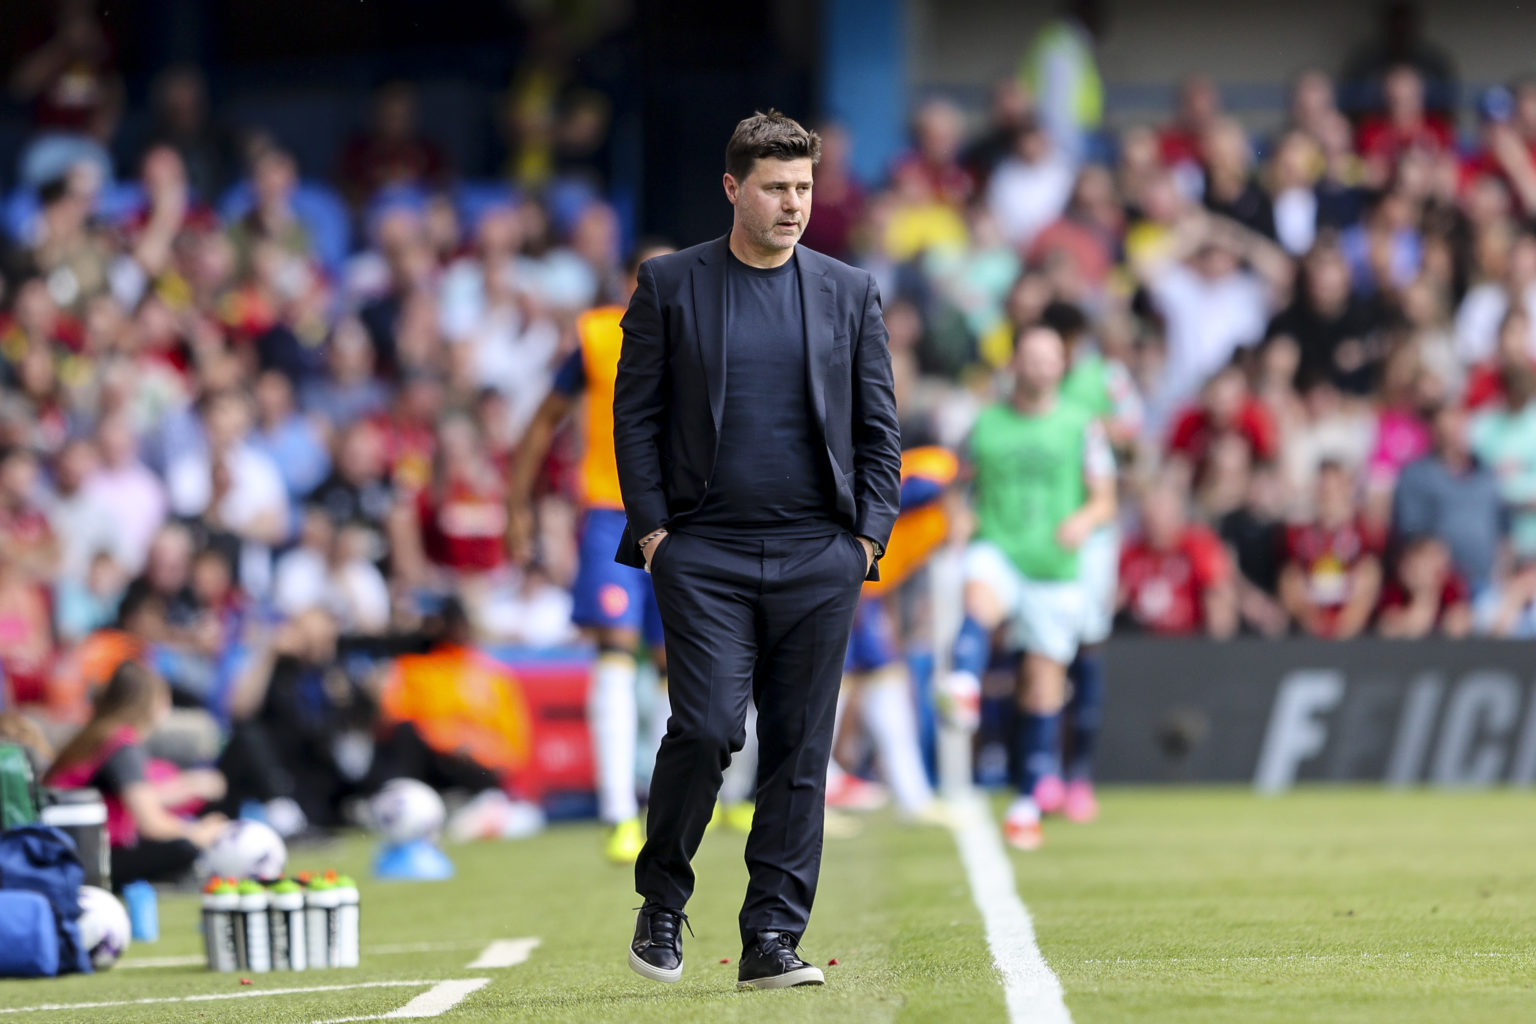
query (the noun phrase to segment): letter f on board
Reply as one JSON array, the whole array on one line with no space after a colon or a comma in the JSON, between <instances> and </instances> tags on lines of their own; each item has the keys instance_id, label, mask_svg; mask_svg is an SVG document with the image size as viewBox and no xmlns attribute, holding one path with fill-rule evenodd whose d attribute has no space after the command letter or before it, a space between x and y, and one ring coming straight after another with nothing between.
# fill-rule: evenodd
<instances>
[{"instance_id":1,"label":"letter f on board","mask_svg":"<svg viewBox=\"0 0 1536 1024\"><path fill-rule=\"evenodd\" d=\"M1338 705L1345 691L1343 673L1332 670L1302 670L1289 673L1281 681L1269 719L1255 774L1255 787L1264 792L1280 792L1294 783L1300 763L1321 753L1327 738L1327 729L1321 717Z\"/></svg>"}]
</instances>

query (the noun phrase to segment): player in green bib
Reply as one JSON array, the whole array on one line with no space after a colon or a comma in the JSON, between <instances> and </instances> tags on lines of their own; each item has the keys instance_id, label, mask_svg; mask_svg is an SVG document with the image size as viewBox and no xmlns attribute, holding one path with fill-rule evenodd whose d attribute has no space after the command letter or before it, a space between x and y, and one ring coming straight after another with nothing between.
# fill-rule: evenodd
<instances>
[{"instance_id":1,"label":"player in green bib","mask_svg":"<svg viewBox=\"0 0 1536 1024\"><path fill-rule=\"evenodd\" d=\"M965 617L954 648L952 693L976 689L989 657L992 632L1006 623L1008 643L1024 652L1018 689L1019 795L1005 818L1005 838L1018 849L1038 849L1042 839L1034 793L1041 778L1055 770L1058 717L1064 701L1067 667L1074 659L1084 621L1084 593L1079 578L1079 549L1097 528L1112 521L1115 513L1114 465L1102 427L1092 412L1061 399L1060 388L1066 366L1063 340L1055 330L1043 325L1026 328L1018 338L1012 368L1015 377L1012 397L983 411L974 425L969 445L977 528L965 558Z\"/></svg>"},{"instance_id":2,"label":"player in green bib","mask_svg":"<svg viewBox=\"0 0 1536 1024\"><path fill-rule=\"evenodd\" d=\"M1084 619L1077 653L1068 670L1071 691L1062 717L1061 730L1070 754L1063 772L1046 774L1037 784L1034 796L1042 814L1062 813L1070 820L1087 823L1097 816L1097 802L1092 783L1092 764L1101 722L1105 688L1101 645L1109 638L1113 624L1119 577L1120 535L1118 524L1112 521L1095 530L1079 551L1079 576L1084 592ZM1068 366L1061 388L1061 401L1077 405L1104 426L1112 448L1131 447L1139 435L1142 418L1140 399L1128 369L1123 363L1106 357L1092 341L1088 319L1077 306L1060 301L1048 304L1041 317L1060 334L1066 346Z\"/></svg>"}]
</instances>

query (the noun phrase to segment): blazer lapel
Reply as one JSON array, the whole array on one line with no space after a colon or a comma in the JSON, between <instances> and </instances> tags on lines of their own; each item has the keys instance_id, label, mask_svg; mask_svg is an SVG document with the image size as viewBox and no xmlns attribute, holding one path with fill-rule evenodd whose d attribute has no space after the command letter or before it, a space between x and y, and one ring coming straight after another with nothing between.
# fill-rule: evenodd
<instances>
[{"instance_id":1,"label":"blazer lapel","mask_svg":"<svg viewBox=\"0 0 1536 1024\"><path fill-rule=\"evenodd\" d=\"M824 275L817 270L809 268L807 259L799 258L797 263L803 314L803 327L806 349L807 383L817 424L825 437L826 417L825 370L831 354L832 288Z\"/></svg>"},{"instance_id":2,"label":"blazer lapel","mask_svg":"<svg viewBox=\"0 0 1536 1024\"><path fill-rule=\"evenodd\" d=\"M706 383L708 401L717 439L721 428L725 390L726 273L723 257L727 243L727 235L707 249L693 269L691 278L695 320L700 359Z\"/></svg>"}]
</instances>

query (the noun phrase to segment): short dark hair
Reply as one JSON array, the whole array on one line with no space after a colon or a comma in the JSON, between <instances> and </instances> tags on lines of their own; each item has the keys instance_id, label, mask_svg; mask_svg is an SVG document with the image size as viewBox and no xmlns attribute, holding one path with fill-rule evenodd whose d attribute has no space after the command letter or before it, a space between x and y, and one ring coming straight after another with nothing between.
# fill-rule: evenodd
<instances>
[{"instance_id":1,"label":"short dark hair","mask_svg":"<svg viewBox=\"0 0 1536 1024\"><path fill-rule=\"evenodd\" d=\"M757 159L764 158L791 160L809 158L814 165L820 161L821 139L818 133L808 130L793 119L772 107L766 112L760 111L738 123L726 147L725 170L740 183L751 173Z\"/></svg>"},{"instance_id":2,"label":"short dark hair","mask_svg":"<svg viewBox=\"0 0 1536 1024\"><path fill-rule=\"evenodd\" d=\"M1043 310L1040 316L1040 324L1054 329L1068 345L1074 341L1088 329L1088 320L1082 310L1073 303L1053 299Z\"/></svg>"}]
</instances>

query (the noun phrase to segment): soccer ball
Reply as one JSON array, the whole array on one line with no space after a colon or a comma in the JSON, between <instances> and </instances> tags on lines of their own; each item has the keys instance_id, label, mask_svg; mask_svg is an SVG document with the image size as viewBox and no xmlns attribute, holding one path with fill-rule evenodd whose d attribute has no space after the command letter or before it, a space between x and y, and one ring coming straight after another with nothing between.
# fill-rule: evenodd
<instances>
[{"instance_id":1,"label":"soccer ball","mask_svg":"<svg viewBox=\"0 0 1536 1024\"><path fill-rule=\"evenodd\" d=\"M78 920L82 942L96 971L110 969L128 949L131 939L130 921L124 905L108 891L94 886L86 885L81 887L79 898L81 914Z\"/></svg>"},{"instance_id":2,"label":"soccer ball","mask_svg":"<svg viewBox=\"0 0 1536 1024\"><path fill-rule=\"evenodd\" d=\"M212 875L242 879L253 878L264 883L281 879L286 864L287 854L286 845L277 832L265 823L248 820L236 820L230 822L219 834L206 852L206 867Z\"/></svg>"},{"instance_id":3,"label":"soccer ball","mask_svg":"<svg viewBox=\"0 0 1536 1024\"><path fill-rule=\"evenodd\" d=\"M443 826L446 812L442 798L434 789L422 782L408 778L397 778L386 783L371 803L372 816L377 829L389 843L396 845L434 837L439 833Z\"/></svg>"}]
</instances>

